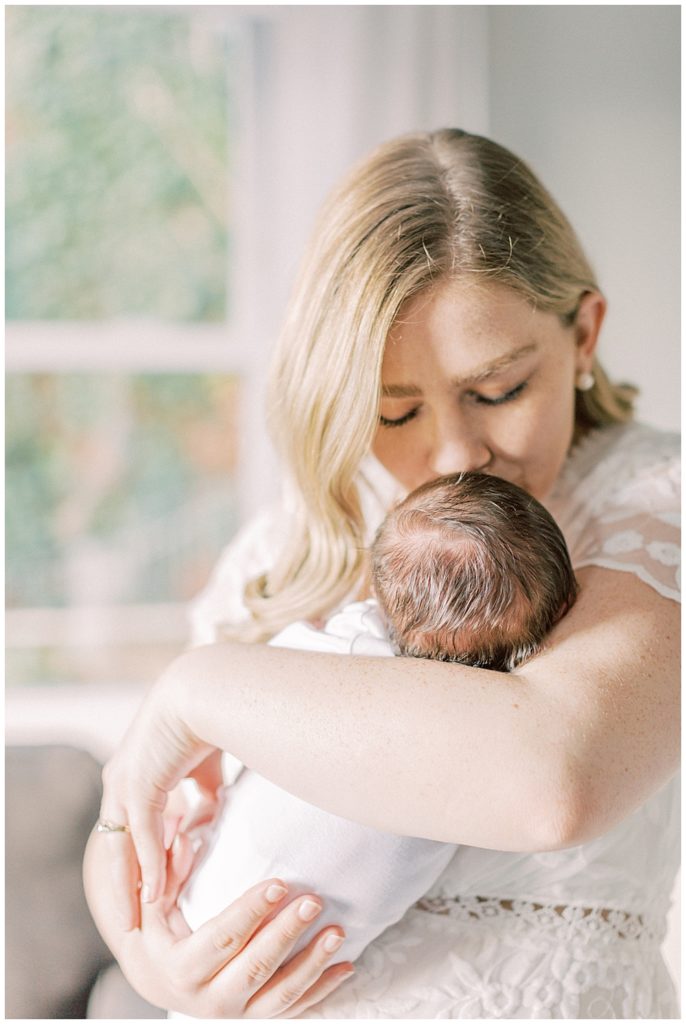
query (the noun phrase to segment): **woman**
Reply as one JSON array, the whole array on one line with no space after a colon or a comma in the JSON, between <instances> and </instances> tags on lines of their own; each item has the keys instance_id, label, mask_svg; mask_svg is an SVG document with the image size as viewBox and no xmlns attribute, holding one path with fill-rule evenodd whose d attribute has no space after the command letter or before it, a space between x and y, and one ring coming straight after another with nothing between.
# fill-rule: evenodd
<instances>
[{"instance_id":1,"label":"woman","mask_svg":"<svg viewBox=\"0 0 686 1024\"><path fill-rule=\"evenodd\" d=\"M678 852L678 499L676 438L630 423L633 391L610 384L594 355L606 305L569 223L527 167L495 143L454 129L402 138L379 148L332 197L325 208L293 299L273 367L269 409L290 485L283 506L254 523L229 549L195 610L199 647L181 656L155 685L105 774L103 829L90 843L85 872L93 914L135 986L154 1002L198 1016L431 1017L667 1017L679 1014L659 948ZM555 628L543 653L509 675L413 659L346 658L237 643L234 638L264 640L292 619L321 617L366 590L365 546L385 511L404 493L431 478L463 470L482 470L521 485L550 508L565 533L581 589L577 604ZM282 966L299 933L296 900L261 927L274 908L261 885L190 937L173 906L181 868L170 859L166 892L161 812L169 789L219 747L278 784L314 805L379 829L462 844L437 886L357 960L356 977L339 986L350 964L328 966L321 935L292 963ZM132 837L143 878L140 931L115 927L115 912L137 921Z\"/></svg>"}]
</instances>

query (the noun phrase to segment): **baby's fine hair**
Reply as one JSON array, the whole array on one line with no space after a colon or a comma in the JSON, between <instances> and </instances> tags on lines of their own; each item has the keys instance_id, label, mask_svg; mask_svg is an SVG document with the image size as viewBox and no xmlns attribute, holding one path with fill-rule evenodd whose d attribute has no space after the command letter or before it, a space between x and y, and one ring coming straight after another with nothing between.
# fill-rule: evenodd
<instances>
[{"instance_id":1,"label":"baby's fine hair","mask_svg":"<svg viewBox=\"0 0 686 1024\"><path fill-rule=\"evenodd\" d=\"M487 474L469 472L446 476L419 487L389 513L377 533L371 552L372 573L377 599L387 619L392 637L402 654L455 662L507 672L536 653L547 633L575 602L578 589L564 537L551 515L536 499L514 484Z\"/></svg>"}]
</instances>

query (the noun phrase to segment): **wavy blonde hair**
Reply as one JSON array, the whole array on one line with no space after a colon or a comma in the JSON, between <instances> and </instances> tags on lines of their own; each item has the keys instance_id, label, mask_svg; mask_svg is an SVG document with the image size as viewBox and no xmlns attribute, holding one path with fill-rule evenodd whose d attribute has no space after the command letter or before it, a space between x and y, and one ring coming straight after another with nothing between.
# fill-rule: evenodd
<instances>
[{"instance_id":1,"label":"wavy blonde hair","mask_svg":"<svg viewBox=\"0 0 686 1024\"><path fill-rule=\"evenodd\" d=\"M270 429L295 499L288 544L269 572L248 584L244 596L252 621L237 632L246 640L264 640L292 621L328 613L362 581L365 569L364 526L355 482L361 460L370 449L377 425L381 386L381 366L386 338L403 302L446 276L472 275L513 288L536 308L558 314L567 325L573 322L582 294L597 289L594 274L566 217L524 162L493 141L455 129L407 135L380 146L343 181L323 207L297 281L271 366L268 401ZM612 385L596 361L594 388L577 394L576 421L578 432L595 425L623 422L632 417L633 388Z\"/></svg>"}]
</instances>

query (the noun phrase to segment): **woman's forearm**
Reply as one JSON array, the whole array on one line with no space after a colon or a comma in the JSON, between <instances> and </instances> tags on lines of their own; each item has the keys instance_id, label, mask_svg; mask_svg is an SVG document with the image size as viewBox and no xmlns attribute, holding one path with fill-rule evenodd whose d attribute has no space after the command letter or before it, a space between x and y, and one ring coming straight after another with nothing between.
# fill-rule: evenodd
<instances>
[{"instance_id":1,"label":"woman's forearm","mask_svg":"<svg viewBox=\"0 0 686 1024\"><path fill-rule=\"evenodd\" d=\"M184 696L184 719L199 737L227 750L286 790L333 813L387 831L455 842L456 812L459 816L461 841L483 847L533 849L554 845L558 837L550 835L550 807L558 801L563 780L552 776L541 728L542 707L533 708L530 688L526 680L454 665L399 658L350 657L232 644L189 651L172 667ZM485 743L494 754L490 759L476 753ZM516 775L503 766L518 763ZM531 750L531 756L523 759L521 749ZM480 723L489 722L486 736Z\"/></svg>"},{"instance_id":2,"label":"woman's forearm","mask_svg":"<svg viewBox=\"0 0 686 1024\"><path fill-rule=\"evenodd\" d=\"M678 740L678 709L675 705L674 640L663 620L666 602L623 574L587 570L590 594L583 593L571 615L558 626L551 649L517 673L505 674L415 659L351 657L230 644L187 651L169 670L169 683L176 689L184 720L198 737L228 751L287 790L331 812L388 831L505 850L540 850L572 845L609 828L648 795L674 769ZM646 662L650 661L651 691L645 688ZM645 605L636 608L636 588Z\"/></svg>"}]
</instances>

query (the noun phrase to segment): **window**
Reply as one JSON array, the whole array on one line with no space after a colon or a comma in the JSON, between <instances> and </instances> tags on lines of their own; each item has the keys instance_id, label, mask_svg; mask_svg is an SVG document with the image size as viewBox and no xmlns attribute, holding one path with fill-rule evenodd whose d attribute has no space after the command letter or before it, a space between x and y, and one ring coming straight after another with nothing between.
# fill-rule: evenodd
<instances>
[{"instance_id":1,"label":"window","mask_svg":"<svg viewBox=\"0 0 686 1024\"><path fill-rule=\"evenodd\" d=\"M236 528L240 498L237 413L253 369L232 335L231 251L231 178L237 145L235 64L240 29L208 8L28 7L7 8L6 294L7 324L6 428L7 676L10 683L150 680L187 641L185 603L204 585L218 553Z\"/></svg>"}]
</instances>

